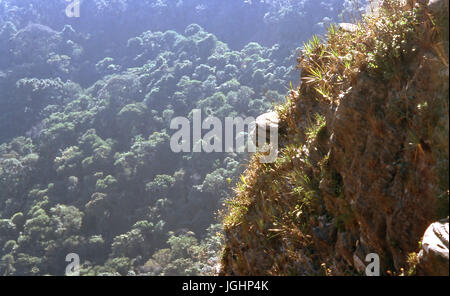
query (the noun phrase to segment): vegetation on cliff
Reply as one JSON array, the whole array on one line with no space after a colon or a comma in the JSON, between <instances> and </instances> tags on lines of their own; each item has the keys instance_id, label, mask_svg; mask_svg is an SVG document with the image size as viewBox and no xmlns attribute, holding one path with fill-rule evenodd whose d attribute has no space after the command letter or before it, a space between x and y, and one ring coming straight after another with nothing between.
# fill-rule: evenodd
<instances>
[{"instance_id":1,"label":"vegetation on cliff","mask_svg":"<svg viewBox=\"0 0 450 296\"><path fill-rule=\"evenodd\" d=\"M448 1L432 1L434 6L427 5L428 1L408 1L404 4L394 0L386 2L373 13L365 15L357 25L330 26L325 40L316 36L306 45L297 65L302 69L301 86L290 91L285 103L278 106L280 137L279 157L273 164L260 164L258 155L254 155L223 215L225 243L221 261L221 275L364 275L366 254L373 253L379 254L382 274L415 274L416 253L420 250L420 241L427 227L432 223L449 216L449 194L448 33Z\"/></svg>"}]
</instances>

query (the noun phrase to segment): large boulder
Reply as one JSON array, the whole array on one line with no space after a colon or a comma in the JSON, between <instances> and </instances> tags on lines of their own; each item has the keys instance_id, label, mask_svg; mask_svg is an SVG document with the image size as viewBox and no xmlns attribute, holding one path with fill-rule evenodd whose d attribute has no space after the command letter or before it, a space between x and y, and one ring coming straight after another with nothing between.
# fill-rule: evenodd
<instances>
[{"instance_id":1,"label":"large boulder","mask_svg":"<svg viewBox=\"0 0 450 296\"><path fill-rule=\"evenodd\" d=\"M433 12L437 14L444 13L446 12L444 11L448 11L449 5L449 0L429 0L427 4L428 4L428 8Z\"/></svg>"},{"instance_id":2,"label":"large boulder","mask_svg":"<svg viewBox=\"0 0 450 296\"><path fill-rule=\"evenodd\" d=\"M278 113L274 111L273 111L261 115L256 118L255 124L253 128L250 132L250 137L257 147L261 147L261 143L258 143L258 137L260 133L262 133L266 134L266 141L268 142L270 139L270 129L278 131L279 119Z\"/></svg>"},{"instance_id":3,"label":"large boulder","mask_svg":"<svg viewBox=\"0 0 450 296\"><path fill-rule=\"evenodd\" d=\"M350 32L353 33L358 31L358 26L354 24L350 23L339 23L339 29L340 29L346 32Z\"/></svg>"},{"instance_id":4,"label":"large boulder","mask_svg":"<svg viewBox=\"0 0 450 296\"><path fill-rule=\"evenodd\" d=\"M442 223L438 222L432 223L425 232L422 242L422 248L418 255L418 263L416 267L417 273L419 275L449 275L449 223L447 218L447 221Z\"/></svg>"}]
</instances>

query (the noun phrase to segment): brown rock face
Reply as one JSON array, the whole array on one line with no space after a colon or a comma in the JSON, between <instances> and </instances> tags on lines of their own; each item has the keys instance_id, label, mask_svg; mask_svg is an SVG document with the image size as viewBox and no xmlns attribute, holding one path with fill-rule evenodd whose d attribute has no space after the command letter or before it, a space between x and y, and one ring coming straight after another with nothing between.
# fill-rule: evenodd
<instances>
[{"instance_id":1,"label":"brown rock face","mask_svg":"<svg viewBox=\"0 0 450 296\"><path fill-rule=\"evenodd\" d=\"M352 239L353 251L358 241L361 248L379 254L381 258L381 265L397 271L406 265L405 253L413 252L417 248L417 244L426 228L435 216L436 198L440 193L436 182L438 172L432 150L422 148L421 152L408 153L408 147L418 150L419 142L416 147L411 147L411 139L407 131L411 127L400 122L385 109L399 98L399 93L404 92L406 97L414 98L416 104L422 100L421 96L429 96L429 88L438 91L437 85L430 86L422 81L412 82L410 90L384 87L362 74L358 79L355 89L346 95L330 118L330 130L333 140L330 144L330 156L331 168L342 178L343 197L354 216L354 223L347 224L344 231ZM327 211L336 217L345 213L340 209L335 209L339 197L328 194L332 189L322 187ZM424 63L417 71L428 73L441 70L437 61L430 57L424 57ZM349 253L352 249L340 247L337 243L337 252L349 263L353 255ZM342 269L349 268L343 265Z\"/></svg>"}]
</instances>

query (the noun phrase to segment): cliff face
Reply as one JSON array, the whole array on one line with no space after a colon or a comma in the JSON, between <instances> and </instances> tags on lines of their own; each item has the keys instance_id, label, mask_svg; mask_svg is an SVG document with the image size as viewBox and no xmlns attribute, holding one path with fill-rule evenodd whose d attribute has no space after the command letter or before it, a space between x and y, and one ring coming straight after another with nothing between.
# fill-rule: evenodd
<instances>
[{"instance_id":1,"label":"cliff face","mask_svg":"<svg viewBox=\"0 0 450 296\"><path fill-rule=\"evenodd\" d=\"M417 254L421 247L421 239L430 224L448 216L449 187L448 146L449 126L448 101L448 1L408 1L407 6L394 1L384 1L382 8L375 15L365 16L360 25L331 27L326 43L314 38L305 48L303 56L299 58L299 66L302 70L302 82L299 88L291 90L286 104L278 107L280 135L279 157L274 164L260 164L257 155L251 161L224 216L225 244L221 265L221 275L353 275L364 274L366 266L365 258L371 252L379 255L382 274L416 274ZM432 270L420 269L419 274L433 274Z\"/></svg>"}]
</instances>

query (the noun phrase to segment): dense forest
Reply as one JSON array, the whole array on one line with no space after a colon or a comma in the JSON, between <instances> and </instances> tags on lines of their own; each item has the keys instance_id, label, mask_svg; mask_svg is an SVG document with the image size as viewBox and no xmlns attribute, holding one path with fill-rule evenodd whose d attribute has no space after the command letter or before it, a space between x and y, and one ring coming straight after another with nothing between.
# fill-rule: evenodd
<instances>
[{"instance_id":1,"label":"dense forest","mask_svg":"<svg viewBox=\"0 0 450 296\"><path fill-rule=\"evenodd\" d=\"M217 273L223 242L222 227L217 217L249 159L249 155L236 153L173 153L169 148L171 119L178 116L191 117L193 109L201 109L203 114L224 118L228 116L259 116L285 100L289 87L299 82L300 74L295 68L295 61L304 42L314 34L324 33L329 24L357 18L363 6L355 6L354 1L332 0L318 2L314 0L289 1L285 0L260 1L240 0L215 1L197 0L174 1L158 0L103 0L81 1L80 18L68 18L65 12L68 3L63 0L2 0L0 6L0 275L61 275L65 273L67 253L77 253L81 259L81 275L207 275Z\"/></svg>"}]
</instances>

